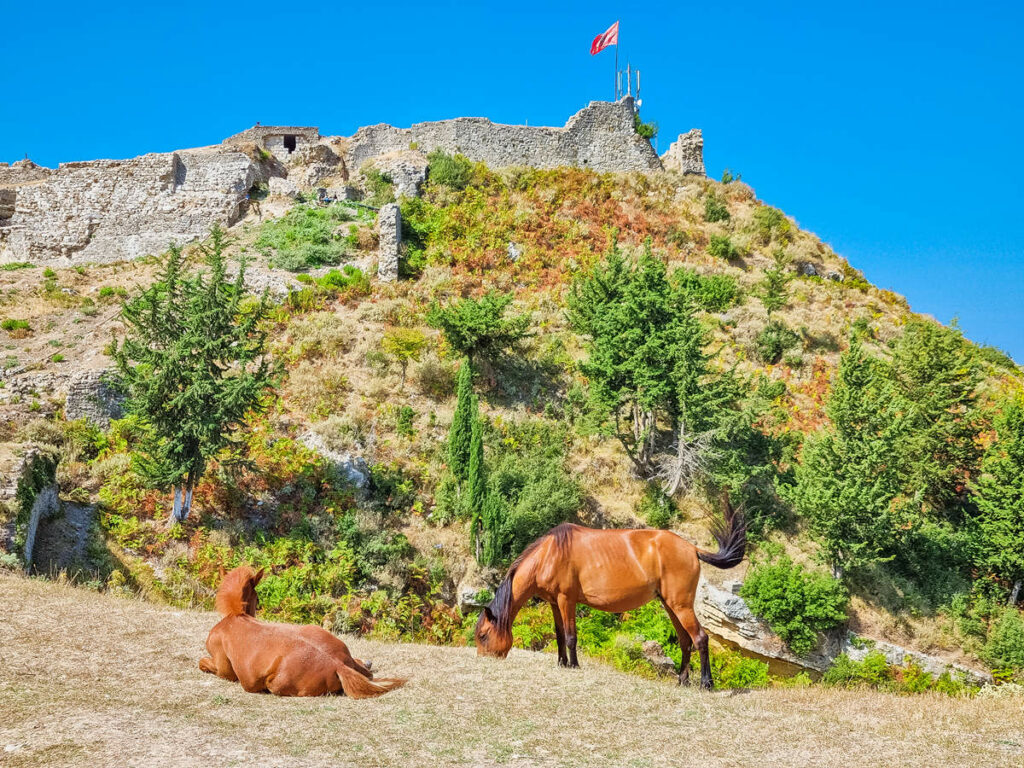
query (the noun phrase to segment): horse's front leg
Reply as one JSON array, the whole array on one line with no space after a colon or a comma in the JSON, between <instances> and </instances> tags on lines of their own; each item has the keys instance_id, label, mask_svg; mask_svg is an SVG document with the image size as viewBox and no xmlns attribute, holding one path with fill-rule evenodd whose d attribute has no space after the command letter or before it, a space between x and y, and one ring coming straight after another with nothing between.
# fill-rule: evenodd
<instances>
[{"instance_id":1,"label":"horse's front leg","mask_svg":"<svg viewBox=\"0 0 1024 768\"><path fill-rule=\"evenodd\" d=\"M568 654L568 668L579 668L577 656L576 611L576 603L565 595L558 595L558 606L565 633L565 638Z\"/></svg>"},{"instance_id":2,"label":"horse's front leg","mask_svg":"<svg viewBox=\"0 0 1024 768\"><path fill-rule=\"evenodd\" d=\"M555 602L550 604L552 609L558 652L558 666L568 666L568 660L566 654L566 647L565 630L560 611Z\"/></svg>"}]
</instances>

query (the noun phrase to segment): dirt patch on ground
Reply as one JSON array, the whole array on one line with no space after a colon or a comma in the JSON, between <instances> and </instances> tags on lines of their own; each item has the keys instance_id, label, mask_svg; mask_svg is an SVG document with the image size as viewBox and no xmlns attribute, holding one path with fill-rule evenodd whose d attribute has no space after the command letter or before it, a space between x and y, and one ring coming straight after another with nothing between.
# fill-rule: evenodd
<instances>
[{"instance_id":1,"label":"dirt patch on ground","mask_svg":"<svg viewBox=\"0 0 1024 768\"><path fill-rule=\"evenodd\" d=\"M217 618L209 613L176 610L23 577L0 574L0 766L133 766L258 765L289 766L527 765L878 766L1004 766L1024 764L1019 700L952 699L936 695L907 697L816 688L706 693L628 676L593 661L574 671L557 668L551 655L515 651L505 662L477 658L472 650L350 640L355 655L372 658L382 674L411 677L407 687L370 702L343 698L291 699L245 694L239 686L202 674L197 667L206 634Z\"/></svg>"}]
</instances>

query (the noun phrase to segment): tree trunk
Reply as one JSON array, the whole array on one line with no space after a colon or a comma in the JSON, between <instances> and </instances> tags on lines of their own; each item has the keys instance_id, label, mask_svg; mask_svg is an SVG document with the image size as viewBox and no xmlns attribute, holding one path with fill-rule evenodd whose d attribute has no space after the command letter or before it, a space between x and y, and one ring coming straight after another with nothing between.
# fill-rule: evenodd
<instances>
[{"instance_id":1,"label":"tree trunk","mask_svg":"<svg viewBox=\"0 0 1024 768\"><path fill-rule=\"evenodd\" d=\"M182 510L182 520L186 519L190 513L194 488L190 485L185 492L184 504Z\"/></svg>"},{"instance_id":2,"label":"tree trunk","mask_svg":"<svg viewBox=\"0 0 1024 768\"><path fill-rule=\"evenodd\" d=\"M1008 604L1011 606L1015 606L1018 600L1021 591L1022 585L1022 580L1018 579L1014 584L1009 600Z\"/></svg>"},{"instance_id":3,"label":"tree trunk","mask_svg":"<svg viewBox=\"0 0 1024 768\"><path fill-rule=\"evenodd\" d=\"M404 391L404 387L406 379L407 367L407 363L401 365L401 370L400 391Z\"/></svg>"},{"instance_id":4,"label":"tree trunk","mask_svg":"<svg viewBox=\"0 0 1024 768\"><path fill-rule=\"evenodd\" d=\"M173 489L174 498L170 523L172 525L179 522L183 519L182 510L182 490L180 486L174 486Z\"/></svg>"}]
</instances>

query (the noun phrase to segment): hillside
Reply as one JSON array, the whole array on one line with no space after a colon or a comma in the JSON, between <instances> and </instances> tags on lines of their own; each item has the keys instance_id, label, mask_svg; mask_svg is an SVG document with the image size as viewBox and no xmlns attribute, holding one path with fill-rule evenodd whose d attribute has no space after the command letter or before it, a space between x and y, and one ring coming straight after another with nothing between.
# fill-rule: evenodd
<instances>
[{"instance_id":1,"label":"hillside","mask_svg":"<svg viewBox=\"0 0 1024 768\"><path fill-rule=\"evenodd\" d=\"M384 130L349 144L331 139L333 163L387 137L384 156L324 177L324 143L289 161L288 176L257 183L228 230L231 266L246 260L249 288L270 291L272 306L260 327L284 375L264 407L211 462L196 489L193 515L170 526L171 498L136 473L148 433L138 418L88 423L94 390L79 374L113 367L111 341L123 338L122 305L158 279L161 257L67 266L9 262L0 273L0 318L6 321L0 411L7 468L30 444L57 455L63 510L41 524L34 569L180 606L210 607L218 567L245 560L272 568L262 596L267 617L320 623L342 633L459 645L506 566L529 541L565 518L596 526L662 526L709 547L708 518L727 489L750 518L752 563L704 576L716 586L786 563L840 602L841 620L808 625L810 638L839 642L850 631L1009 680L1024 673L1024 622L1008 602L1018 565L991 556L1003 532L983 546L986 515L1004 509L979 491L979 477L996 477L1023 379L1012 360L912 312L903 297L875 287L819 238L761 200L747 183L659 169L648 145L649 172L599 172L578 168L495 168L438 150L427 154ZM504 318L524 318L522 337L474 360L483 457L498 525L474 542L474 513L463 507L448 448L462 355L437 313L497 298ZM579 295L619 259L632 298L622 336L668 344L643 360L672 392L644 407L651 457L619 435L597 352L629 355L610 333L596 352L595 327L618 306L589 319ZM651 639L678 654L664 619L637 613L608 619L586 614L585 650L641 675L654 674L638 647ZM403 224L398 281L377 280L377 210L397 197ZM517 646L539 650L554 643L549 611L531 605L517 624ZM724 651L720 678L740 686L748 673L768 686L767 665L748 668ZM6 565L18 567L25 522L9 503ZM258 174L275 166L268 149L239 144ZM693 468L665 494L665 470L675 455ZM319 183L341 185L356 201L317 198ZM416 347L405 372L396 352L403 339ZM204 258L196 245L185 248L187 267L199 269ZM913 673L896 660L885 675L899 683ZM424 177L402 195L411 167ZM688 357L657 368L665 351Z\"/></svg>"},{"instance_id":2,"label":"hillside","mask_svg":"<svg viewBox=\"0 0 1024 768\"><path fill-rule=\"evenodd\" d=\"M991 698L969 700L933 695L899 698L875 692L804 688L706 693L629 676L593 661L574 671L556 668L552 655L515 651L503 662L477 658L470 650L348 639L353 651L371 657L380 670L412 677L407 687L374 701L288 699L246 694L236 685L202 674L196 666L206 635L217 618L210 612L173 610L134 600L0 574L0 646L4 660L0 668L0 764L5 766L222 765L549 765L866 766L925 764L932 766L1008 766L1024 761L1019 722L1019 700Z\"/></svg>"}]
</instances>

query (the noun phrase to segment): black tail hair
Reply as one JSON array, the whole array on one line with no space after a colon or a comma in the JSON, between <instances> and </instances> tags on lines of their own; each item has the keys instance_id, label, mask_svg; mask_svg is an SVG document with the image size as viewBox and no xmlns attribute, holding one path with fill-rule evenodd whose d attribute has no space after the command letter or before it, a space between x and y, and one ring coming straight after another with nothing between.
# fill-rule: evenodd
<instances>
[{"instance_id":1,"label":"black tail hair","mask_svg":"<svg viewBox=\"0 0 1024 768\"><path fill-rule=\"evenodd\" d=\"M712 534L718 543L718 550L715 554L698 549L697 553L700 560L719 569L729 569L738 565L744 559L747 542L746 535L746 522L743 514L732 507L729 500L728 493L723 493L723 519L715 523L712 529Z\"/></svg>"}]
</instances>

